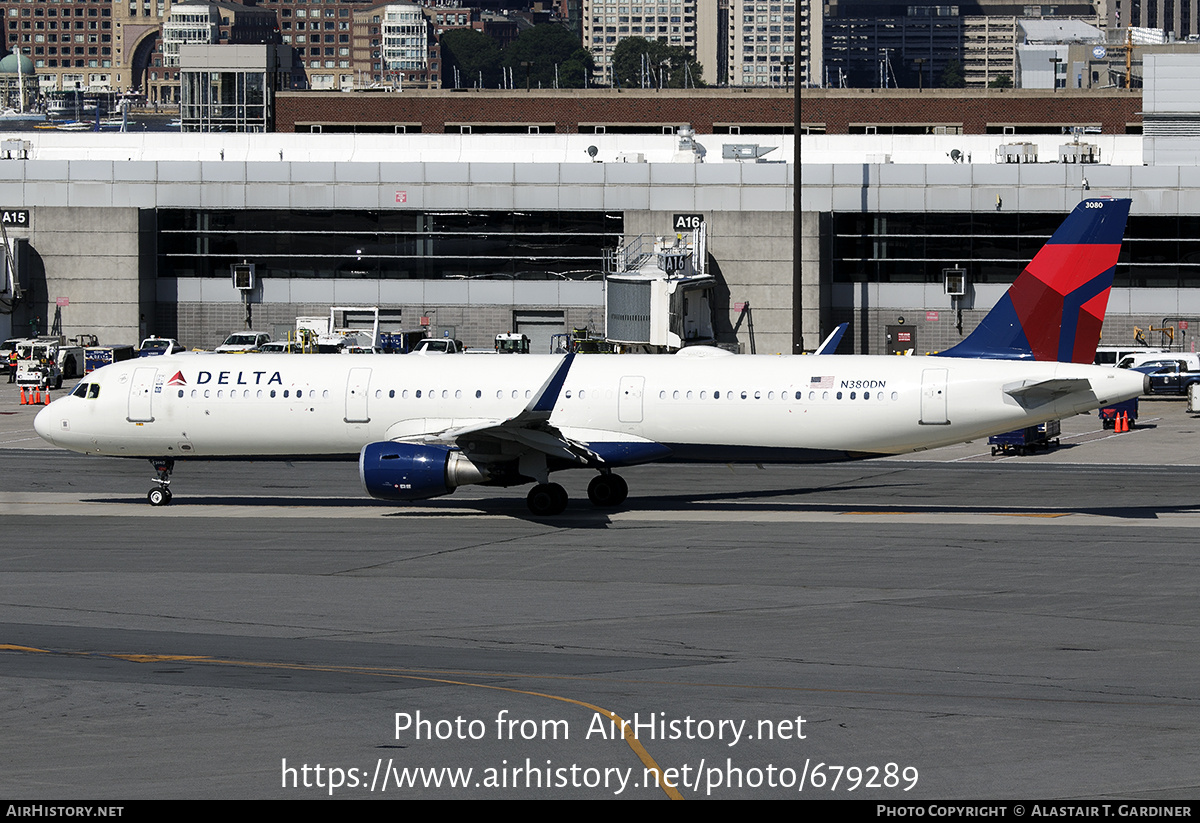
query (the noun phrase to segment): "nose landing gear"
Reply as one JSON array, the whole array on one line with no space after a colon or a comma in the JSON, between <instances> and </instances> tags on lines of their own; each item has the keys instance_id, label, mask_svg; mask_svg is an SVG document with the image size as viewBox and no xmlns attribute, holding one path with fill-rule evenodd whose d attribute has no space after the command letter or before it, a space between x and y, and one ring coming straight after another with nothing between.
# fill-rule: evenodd
<instances>
[{"instance_id":1,"label":"nose landing gear","mask_svg":"<svg viewBox=\"0 0 1200 823\"><path fill-rule=\"evenodd\" d=\"M148 502L153 506L162 506L167 505L171 502L172 496L169 486L170 482L170 475L174 467L174 459L151 459L150 461L155 471L157 486L149 491L147 495Z\"/></svg>"}]
</instances>

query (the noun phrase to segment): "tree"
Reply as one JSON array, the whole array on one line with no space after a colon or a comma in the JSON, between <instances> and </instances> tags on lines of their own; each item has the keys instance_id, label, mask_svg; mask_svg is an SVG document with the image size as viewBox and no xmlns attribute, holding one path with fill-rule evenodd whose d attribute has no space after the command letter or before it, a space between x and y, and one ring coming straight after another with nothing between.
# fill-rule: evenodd
<instances>
[{"instance_id":1,"label":"tree","mask_svg":"<svg viewBox=\"0 0 1200 823\"><path fill-rule=\"evenodd\" d=\"M624 88L656 87L675 88L694 87L704 85L701 79L702 65L683 47L671 47L659 41L635 37L631 37L620 42L614 50L612 60L614 84Z\"/></svg>"},{"instance_id":2,"label":"tree","mask_svg":"<svg viewBox=\"0 0 1200 823\"><path fill-rule=\"evenodd\" d=\"M440 40L443 69L443 87L454 87L454 67L459 69L458 80L460 87L471 88L479 85L481 73L483 88L497 88L500 83L501 50L492 38L480 32L470 29L452 29L442 34Z\"/></svg>"},{"instance_id":3,"label":"tree","mask_svg":"<svg viewBox=\"0 0 1200 823\"><path fill-rule=\"evenodd\" d=\"M592 53L579 47L559 68L559 87L564 88L585 88L591 85L591 78L594 68L594 59Z\"/></svg>"},{"instance_id":4,"label":"tree","mask_svg":"<svg viewBox=\"0 0 1200 823\"><path fill-rule=\"evenodd\" d=\"M557 69L557 80L559 88L582 88L585 84L585 75L592 71L593 63L590 53L581 48L578 38L565 28L556 24L544 23L525 30L504 50L501 61L504 67L511 69L514 87L551 88L555 86Z\"/></svg>"},{"instance_id":5,"label":"tree","mask_svg":"<svg viewBox=\"0 0 1200 823\"><path fill-rule=\"evenodd\" d=\"M988 85L989 88L998 89L1005 89L1012 88L1012 79L1006 74L1000 74L991 80Z\"/></svg>"},{"instance_id":6,"label":"tree","mask_svg":"<svg viewBox=\"0 0 1200 823\"><path fill-rule=\"evenodd\" d=\"M963 88L966 84L962 64L957 60L950 60L942 72L939 85L944 88Z\"/></svg>"}]
</instances>

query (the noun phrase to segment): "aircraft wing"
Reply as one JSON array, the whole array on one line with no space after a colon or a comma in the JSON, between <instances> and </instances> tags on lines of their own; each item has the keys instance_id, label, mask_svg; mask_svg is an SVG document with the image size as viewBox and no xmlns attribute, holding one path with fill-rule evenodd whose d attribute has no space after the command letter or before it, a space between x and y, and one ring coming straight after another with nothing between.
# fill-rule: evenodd
<instances>
[{"instance_id":1,"label":"aircraft wing","mask_svg":"<svg viewBox=\"0 0 1200 823\"><path fill-rule=\"evenodd\" d=\"M394 441L435 445L458 446L466 439L487 439L515 444L525 449L586 466L597 467L613 464L641 463L664 458L672 452L668 447L630 434L595 430L564 431L549 420L576 354L567 355L522 411L509 419L426 419L400 422L396 435L391 437ZM410 427L417 429L405 432Z\"/></svg>"},{"instance_id":2,"label":"aircraft wing","mask_svg":"<svg viewBox=\"0 0 1200 823\"><path fill-rule=\"evenodd\" d=\"M459 439L470 437L509 441L551 456L586 464L596 461L600 458L584 444L567 438L549 419L575 357L571 352L563 360L520 413L506 420L490 419L465 421L457 420L437 421L446 425L426 431L395 437L396 441L457 446Z\"/></svg>"},{"instance_id":3,"label":"aircraft wing","mask_svg":"<svg viewBox=\"0 0 1200 823\"><path fill-rule=\"evenodd\" d=\"M458 445L462 438L480 438L512 442L533 450L586 465L603 462L599 455L589 449L586 443L568 438L556 427L545 421L523 420L519 416L506 420L477 421L466 425L455 425L438 430L393 438L399 442L407 442L453 446Z\"/></svg>"},{"instance_id":4,"label":"aircraft wing","mask_svg":"<svg viewBox=\"0 0 1200 823\"><path fill-rule=\"evenodd\" d=\"M1010 384L1003 387L1004 392L1014 398L1022 407L1027 408L1043 405L1073 392L1093 389L1090 381L1080 378L1063 378L1038 381L1022 381L1018 383Z\"/></svg>"}]
</instances>

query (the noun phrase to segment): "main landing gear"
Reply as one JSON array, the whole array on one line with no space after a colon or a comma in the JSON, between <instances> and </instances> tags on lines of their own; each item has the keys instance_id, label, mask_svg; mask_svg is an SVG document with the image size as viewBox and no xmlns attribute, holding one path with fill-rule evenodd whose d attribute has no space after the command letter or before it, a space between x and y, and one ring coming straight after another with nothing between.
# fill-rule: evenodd
<instances>
[{"instance_id":1,"label":"main landing gear","mask_svg":"<svg viewBox=\"0 0 1200 823\"><path fill-rule=\"evenodd\" d=\"M594 477L588 488L588 499L598 508L610 508L618 506L627 500L628 486L625 480L618 475L608 472ZM527 497L527 506L534 516L554 516L562 513L568 504L568 495L562 486L556 483L544 483L533 486Z\"/></svg>"},{"instance_id":2,"label":"main landing gear","mask_svg":"<svg viewBox=\"0 0 1200 823\"><path fill-rule=\"evenodd\" d=\"M568 496L564 488L556 483L544 483L533 486L527 497L527 505L531 513L537 516L552 516L560 514L565 510L568 502Z\"/></svg>"},{"instance_id":3,"label":"main landing gear","mask_svg":"<svg viewBox=\"0 0 1200 823\"><path fill-rule=\"evenodd\" d=\"M603 508L617 506L626 501L628 494L628 486L625 480L620 476L610 472L600 474L593 478L588 487L588 496L593 505Z\"/></svg>"},{"instance_id":4,"label":"main landing gear","mask_svg":"<svg viewBox=\"0 0 1200 823\"><path fill-rule=\"evenodd\" d=\"M148 502L153 506L162 506L167 505L171 502L172 496L169 486L170 482L170 475L174 467L174 461L170 459L150 459L155 471L157 486L149 491L147 495Z\"/></svg>"}]
</instances>

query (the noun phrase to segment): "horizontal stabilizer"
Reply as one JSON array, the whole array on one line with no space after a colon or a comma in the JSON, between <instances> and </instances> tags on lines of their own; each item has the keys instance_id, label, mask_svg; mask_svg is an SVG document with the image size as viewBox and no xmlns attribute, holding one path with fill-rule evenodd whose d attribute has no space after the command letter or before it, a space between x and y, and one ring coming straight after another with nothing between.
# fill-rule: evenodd
<instances>
[{"instance_id":1,"label":"horizontal stabilizer","mask_svg":"<svg viewBox=\"0 0 1200 823\"><path fill-rule=\"evenodd\" d=\"M1038 381L1023 381L1005 386L1003 390L1025 408L1038 407L1074 392L1093 389L1090 381L1080 378L1063 378Z\"/></svg>"}]
</instances>

